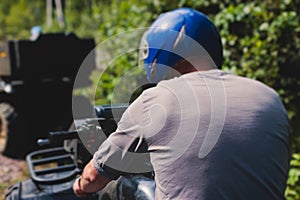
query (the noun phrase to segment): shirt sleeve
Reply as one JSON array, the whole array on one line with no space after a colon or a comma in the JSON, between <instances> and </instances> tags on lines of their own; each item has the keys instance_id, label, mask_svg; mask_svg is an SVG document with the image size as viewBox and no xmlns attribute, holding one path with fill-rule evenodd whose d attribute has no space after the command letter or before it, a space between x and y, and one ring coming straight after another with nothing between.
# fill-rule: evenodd
<instances>
[{"instance_id":1,"label":"shirt sleeve","mask_svg":"<svg viewBox=\"0 0 300 200\"><path fill-rule=\"evenodd\" d=\"M138 98L127 108L118 124L117 130L108 137L94 154L93 159L94 166L99 174L111 179L117 179L120 175L138 173L145 173L153 171L149 156L148 147L146 141L143 136L144 113L143 102L143 95Z\"/></svg>"}]
</instances>

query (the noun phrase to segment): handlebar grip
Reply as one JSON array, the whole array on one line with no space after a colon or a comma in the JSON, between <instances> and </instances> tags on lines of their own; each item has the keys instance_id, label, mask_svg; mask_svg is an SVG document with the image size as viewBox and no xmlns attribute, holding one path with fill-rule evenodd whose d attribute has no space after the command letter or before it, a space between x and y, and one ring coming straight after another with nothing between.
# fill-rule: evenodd
<instances>
[{"instance_id":1,"label":"handlebar grip","mask_svg":"<svg viewBox=\"0 0 300 200\"><path fill-rule=\"evenodd\" d=\"M39 146L42 146L47 145L51 143L49 139L38 139L38 141L37 142Z\"/></svg>"},{"instance_id":2,"label":"handlebar grip","mask_svg":"<svg viewBox=\"0 0 300 200\"><path fill-rule=\"evenodd\" d=\"M50 141L71 139L75 139L78 138L78 132L76 131L58 131L54 132L49 132L49 137L48 137Z\"/></svg>"},{"instance_id":3,"label":"handlebar grip","mask_svg":"<svg viewBox=\"0 0 300 200\"><path fill-rule=\"evenodd\" d=\"M78 137L78 132L76 131L57 131L55 132L49 132L48 134L48 138L46 139L38 139L37 143L38 143L39 147L40 146L48 145L54 143L60 143L64 141L64 140L73 139L77 139Z\"/></svg>"}]
</instances>

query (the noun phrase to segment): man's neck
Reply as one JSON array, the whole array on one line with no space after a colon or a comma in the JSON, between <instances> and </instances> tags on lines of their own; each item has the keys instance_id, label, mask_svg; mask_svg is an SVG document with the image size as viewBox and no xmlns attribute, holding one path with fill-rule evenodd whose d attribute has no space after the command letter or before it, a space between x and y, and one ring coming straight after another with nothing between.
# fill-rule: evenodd
<instances>
[{"instance_id":1,"label":"man's neck","mask_svg":"<svg viewBox=\"0 0 300 200\"><path fill-rule=\"evenodd\" d=\"M205 60L195 59L187 61L185 60L181 60L174 65L173 68L175 70L180 74L184 74L193 72L198 71L205 71L213 69L216 69L216 67L213 67L212 64ZM192 64L190 63L191 61L192 63Z\"/></svg>"}]
</instances>

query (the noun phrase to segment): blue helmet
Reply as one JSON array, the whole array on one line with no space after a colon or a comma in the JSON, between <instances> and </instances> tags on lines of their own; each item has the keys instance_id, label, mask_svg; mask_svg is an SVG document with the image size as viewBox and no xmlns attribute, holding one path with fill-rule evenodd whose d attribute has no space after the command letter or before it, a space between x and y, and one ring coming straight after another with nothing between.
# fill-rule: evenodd
<instances>
[{"instance_id":1,"label":"blue helmet","mask_svg":"<svg viewBox=\"0 0 300 200\"><path fill-rule=\"evenodd\" d=\"M158 18L144 34L141 41L140 45L139 60L142 61L146 69L148 80L151 82L158 82L165 78L171 66L171 68L180 60L187 57L192 54L195 56L201 56L200 48L204 51L213 62L216 68L221 68L223 61L223 51L220 36L214 24L209 20L207 16L200 12L189 8L179 8L160 15Z\"/></svg>"}]
</instances>

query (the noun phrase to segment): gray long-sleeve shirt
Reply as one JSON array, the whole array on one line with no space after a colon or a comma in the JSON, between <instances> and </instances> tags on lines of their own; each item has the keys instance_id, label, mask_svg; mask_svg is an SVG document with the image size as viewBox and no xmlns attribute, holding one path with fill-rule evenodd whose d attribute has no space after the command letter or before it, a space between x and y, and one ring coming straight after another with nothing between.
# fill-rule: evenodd
<instances>
[{"instance_id":1,"label":"gray long-sleeve shirt","mask_svg":"<svg viewBox=\"0 0 300 200\"><path fill-rule=\"evenodd\" d=\"M146 172L154 169L156 186L156 199L199 199L203 200L220 199L260 199L264 200L283 199L289 164L289 124L286 111L276 92L262 83L250 79L237 76L218 70L212 70L201 72L194 72L169 80L160 82L157 87L146 90L124 113L116 131L100 147L94 156L94 165L98 172L104 175L117 177L120 171L131 172Z\"/></svg>"}]
</instances>

